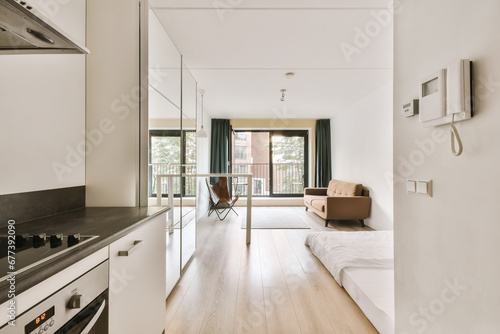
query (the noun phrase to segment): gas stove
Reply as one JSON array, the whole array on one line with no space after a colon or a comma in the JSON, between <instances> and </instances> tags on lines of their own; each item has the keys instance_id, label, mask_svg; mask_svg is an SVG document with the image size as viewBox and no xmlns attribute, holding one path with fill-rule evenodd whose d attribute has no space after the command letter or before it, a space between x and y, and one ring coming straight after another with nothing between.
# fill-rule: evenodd
<instances>
[{"instance_id":1,"label":"gas stove","mask_svg":"<svg viewBox=\"0 0 500 334\"><path fill-rule=\"evenodd\" d=\"M38 234L23 234L12 236L0 235L0 268L10 268L9 272L13 272L19 274L44 262L71 250L75 246L84 244L98 237L94 235L81 235L78 233L66 235L60 234L56 234L48 235L44 233ZM8 278L10 274L0 278L0 282ZM15 249L12 254L12 249L13 239L15 240Z\"/></svg>"}]
</instances>

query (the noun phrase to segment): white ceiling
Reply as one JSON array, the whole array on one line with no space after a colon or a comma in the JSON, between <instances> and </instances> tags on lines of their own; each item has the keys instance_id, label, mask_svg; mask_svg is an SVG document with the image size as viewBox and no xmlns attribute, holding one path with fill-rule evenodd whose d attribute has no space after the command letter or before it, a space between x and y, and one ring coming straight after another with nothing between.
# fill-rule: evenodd
<instances>
[{"instance_id":1,"label":"white ceiling","mask_svg":"<svg viewBox=\"0 0 500 334\"><path fill-rule=\"evenodd\" d=\"M370 38L369 45L363 48L348 61L339 47L343 42L354 46L355 28L364 29L377 22L372 13L387 9L388 0L190 0L150 0L151 6L180 52L198 83L198 88L206 89L203 109L213 117L230 118L328 118L378 89L392 80L392 22ZM287 89L285 102L280 101L282 88ZM296 76L292 79L284 78L286 72L294 72Z\"/></svg>"}]
</instances>

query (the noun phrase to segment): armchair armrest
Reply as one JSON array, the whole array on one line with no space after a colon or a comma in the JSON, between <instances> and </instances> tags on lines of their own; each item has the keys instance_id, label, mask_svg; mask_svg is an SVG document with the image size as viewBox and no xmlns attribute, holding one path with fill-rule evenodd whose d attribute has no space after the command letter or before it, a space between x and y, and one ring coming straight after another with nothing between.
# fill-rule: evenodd
<instances>
[{"instance_id":1,"label":"armchair armrest","mask_svg":"<svg viewBox=\"0 0 500 334\"><path fill-rule=\"evenodd\" d=\"M315 195L326 196L328 188L305 188L304 191L304 195Z\"/></svg>"},{"instance_id":2,"label":"armchair armrest","mask_svg":"<svg viewBox=\"0 0 500 334\"><path fill-rule=\"evenodd\" d=\"M370 210L371 201L371 197L361 196L350 196L346 197L327 197L325 200L325 212L327 219L349 220L354 219L358 219L360 220L368 218Z\"/></svg>"}]
</instances>

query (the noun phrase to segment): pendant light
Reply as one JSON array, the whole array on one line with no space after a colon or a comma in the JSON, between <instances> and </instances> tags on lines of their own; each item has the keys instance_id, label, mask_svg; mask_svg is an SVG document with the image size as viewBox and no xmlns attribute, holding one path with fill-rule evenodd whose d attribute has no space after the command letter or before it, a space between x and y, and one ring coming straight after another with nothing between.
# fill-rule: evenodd
<instances>
[{"instance_id":1,"label":"pendant light","mask_svg":"<svg viewBox=\"0 0 500 334\"><path fill-rule=\"evenodd\" d=\"M282 89L280 90L281 92L281 97L280 101L284 102L285 98L285 95L286 89Z\"/></svg>"},{"instance_id":2,"label":"pendant light","mask_svg":"<svg viewBox=\"0 0 500 334\"><path fill-rule=\"evenodd\" d=\"M198 129L196 136L199 138L207 138L208 136L208 134L206 130L204 129L203 124L203 101L205 90L203 89L199 89L199 93L201 94L201 127L199 131Z\"/></svg>"}]
</instances>

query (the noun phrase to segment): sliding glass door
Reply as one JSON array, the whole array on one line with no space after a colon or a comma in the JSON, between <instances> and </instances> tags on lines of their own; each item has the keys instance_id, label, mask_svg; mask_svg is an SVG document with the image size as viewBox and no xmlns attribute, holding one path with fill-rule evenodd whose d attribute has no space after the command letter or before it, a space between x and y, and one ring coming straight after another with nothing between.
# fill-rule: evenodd
<instances>
[{"instance_id":1,"label":"sliding glass door","mask_svg":"<svg viewBox=\"0 0 500 334\"><path fill-rule=\"evenodd\" d=\"M303 196L303 189L307 186L308 174L308 130L273 130L269 131L261 130L244 131L238 130L233 133L232 150L232 159L231 168L233 173L253 173L252 191L254 196L273 196L280 197ZM246 177L235 177L232 181L232 190L235 195L246 196L247 190Z\"/></svg>"},{"instance_id":2,"label":"sliding glass door","mask_svg":"<svg viewBox=\"0 0 500 334\"><path fill-rule=\"evenodd\" d=\"M271 135L271 165L272 195L279 196L299 196L303 195L304 189L307 185L307 131L273 131Z\"/></svg>"}]
</instances>

